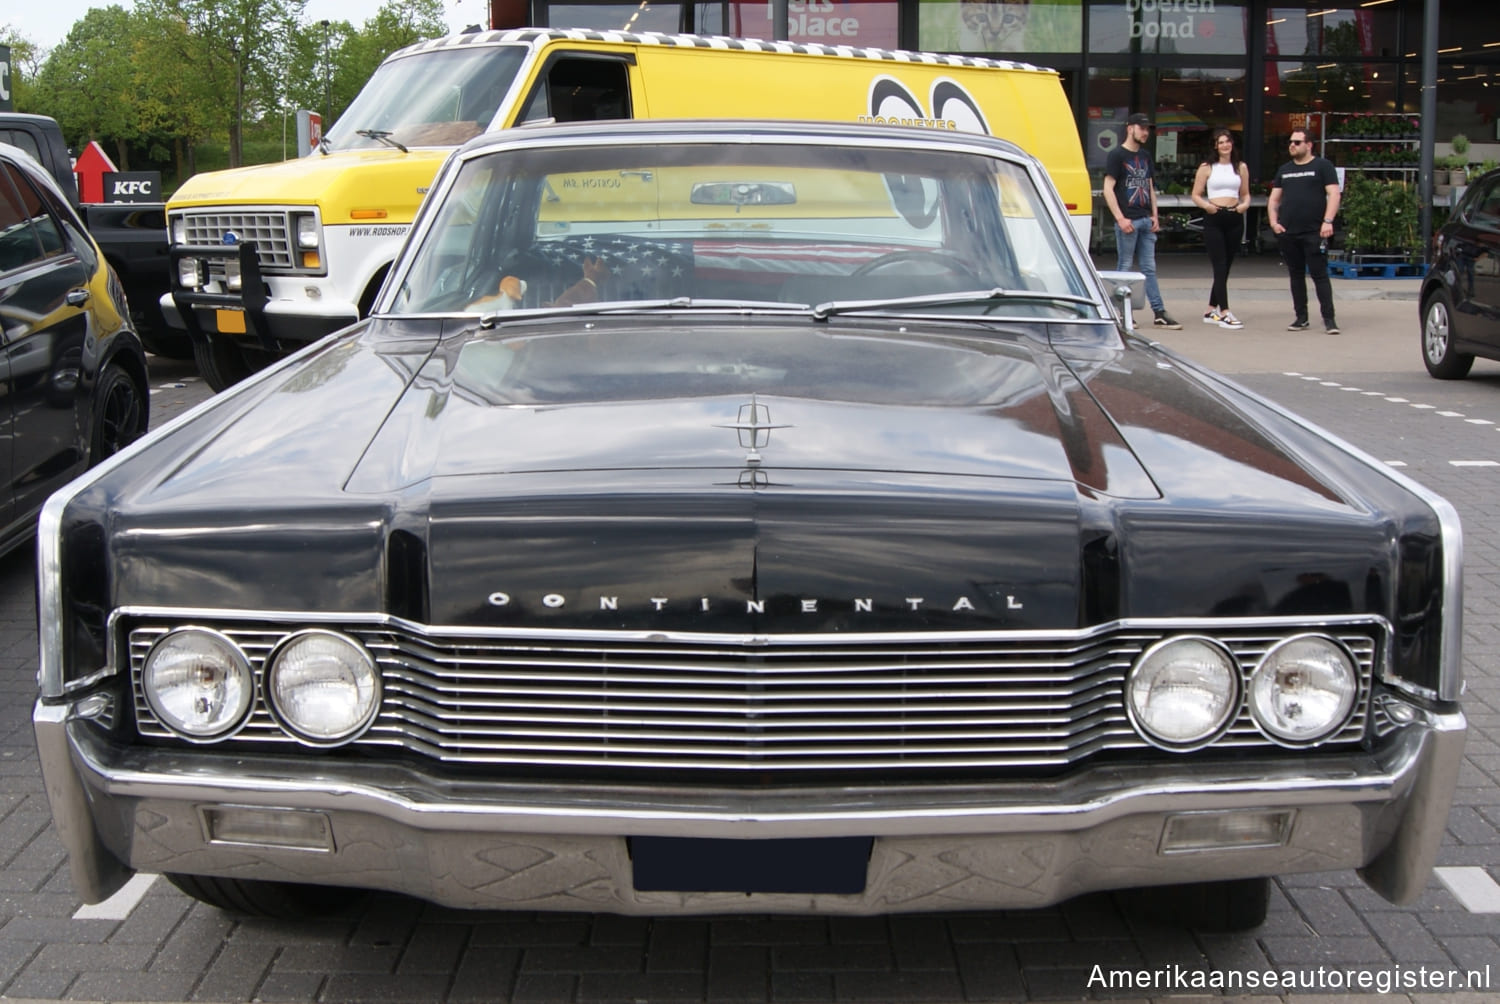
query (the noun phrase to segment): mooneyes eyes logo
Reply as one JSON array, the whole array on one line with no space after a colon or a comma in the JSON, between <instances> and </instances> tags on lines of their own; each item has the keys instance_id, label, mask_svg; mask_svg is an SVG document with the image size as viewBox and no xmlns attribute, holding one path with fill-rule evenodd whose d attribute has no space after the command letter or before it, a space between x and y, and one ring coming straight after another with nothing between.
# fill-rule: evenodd
<instances>
[{"instance_id":1,"label":"mooneyes eyes logo","mask_svg":"<svg viewBox=\"0 0 1500 1004\"><path fill-rule=\"evenodd\" d=\"M912 126L989 134L990 130L976 100L957 82L949 78L938 78L931 86L926 107L901 81L889 76L879 76L872 81L869 94L870 115L860 117L860 122L880 124Z\"/></svg>"}]
</instances>

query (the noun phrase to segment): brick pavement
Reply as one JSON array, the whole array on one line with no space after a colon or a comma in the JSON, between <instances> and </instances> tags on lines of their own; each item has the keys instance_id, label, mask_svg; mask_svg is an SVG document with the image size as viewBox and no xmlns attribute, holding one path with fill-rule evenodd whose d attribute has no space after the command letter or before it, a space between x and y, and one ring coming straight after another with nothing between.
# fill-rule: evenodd
<instances>
[{"instance_id":1,"label":"brick pavement","mask_svg":"<svg viewBox=\"0 0 1500 1004\"><path fill-rule=\"evenodd\" d=\"M1249 936L1197 936L1128 919L1109 895L1088 896L1046 910L863 918L758 917L655 919L573 914L467 913L379 894L336 917L289 925L231 917L189 900L158 880L123 920L81 920L41 791L29 726L36 647L30 553L0 558L0 993L8 1001L435 1001L924 1001L1086 999L1370 1004L1395 1000L1473 1004L1500 999L1500 914L1470 914L1436 879L1413 907L1393 907L1366 890L1351 871L1288 877L1277 883L1268 924ZM1207 360L1389 460L1400 460L1459 507L1468 536L1466 655L1471 741L1440 864L1478 866L1500 877L1500 700L1496 692L1500 598L1500 468L1454 468L1445 461L1457 449L1500 457L1500 431L1454 424L1374 398L1283 375L1288 370L1365 384L1448 410L1500 419L1500 365L1460 385L1428 380L1416 355L1414 283L1335 283L1345 336L1284 336L1284 279L1273 259L1238 264L1230 289L1243 300L1244 332L1192 327L1208 266L1194 256L1164 257L1162 275L1169 305L1187 326L1161 340ZM1235 997L1143 996L1139 989L1089 989L1094 966L1292 971L1493 968L1490 989L1482 993L1406 994L1332 993ZM153 405L158 417L181 411L205 393L188 366L157 364ZM1257 325L1262 311L1281 324Z\"/></svg>"}]
</instances>

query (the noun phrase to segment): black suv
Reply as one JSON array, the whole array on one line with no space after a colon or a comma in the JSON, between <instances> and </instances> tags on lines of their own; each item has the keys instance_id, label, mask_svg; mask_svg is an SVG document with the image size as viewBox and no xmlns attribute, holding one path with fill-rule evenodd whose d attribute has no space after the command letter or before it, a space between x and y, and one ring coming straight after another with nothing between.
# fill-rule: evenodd
<instances>
[{"instance_id":1,"label":"black suv","mask_svg":"<svg viewBox=\"0 0 1500 1004\"><path fill-rule=\"evenodd\" d=\"M1476 356L1500 360L1500 170L1489 171L1471 184L1436 237L1433 265L1423 284L1421 296L1422 354L1430 375L1442 379L1461 379L1468 374Z\"/></svg>"},{"instance_id":2,"label":"black suv","mask_svg":"<svg viewBox=\"0 0 1500 1004\"><path fill-rule=\"evenodd\" d=\"M118 280L53 179L23 150L0 142L0 346L0 434L10 448L0 455L0 471L8 475L0 497L0 553L26 541L34 531L36 514L49 495L88 466L120 450L145 432L149 418L146 355L131 325L126 299Z\"/></svg>"}]
</instances>

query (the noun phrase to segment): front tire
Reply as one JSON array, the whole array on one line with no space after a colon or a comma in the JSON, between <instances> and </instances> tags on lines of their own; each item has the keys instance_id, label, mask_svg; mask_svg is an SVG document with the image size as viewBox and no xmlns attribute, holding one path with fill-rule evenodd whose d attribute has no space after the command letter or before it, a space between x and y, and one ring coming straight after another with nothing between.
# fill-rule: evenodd
<instances>
[{"instance_id":1,"label":"front tire","mask_svg":"<svg viewBox=\"0 0 1500 1004\"><path fill-rule=\"evenodd\" d=\"M1450 297L1446 291L1440 289L1434 291L1422 308L1422 346L1424 363L1430 375L1439 379L1462 379L1469 373L1475 358L1472 354L1459 353L1454 347L1456 334Z\"/></svg>"},{"instance_id":2,"label":"front tire","mask_svg":"<svg viewBox=\"0 0 1500 1004\"><path fill-rule=\"evenodd\" d=\"M130 445L146 431L149 415L144 391L120 366L108 365L101 373L95 389L90 446L90 463L96 464Z\"/></svg>"},{"instance_id":3,"label":"front tire","mask_svg":"<svg viewBox=\"0 0 1500 1004\"><path fill-rule=\"evenodd\" d=\"M193 356L200 374L215 392L222 391L249 376L253 370L240 347L231 340L221 337L208 336L193 339Z\"/></svg>"},{"instance_id":4,"label":"front tire","mask_svg":"<svg viewBox=\"0 0 1500 1004\"><path fill-rule=\"evenodd\" d=\"M1261 877L1134 889L1123 894L1126 908L1132 913L1155 922L1207 933L1246 932L1262 926L1268 914L1270 893L1270 878Z\"/></svg>"},{"instance_id":5,"label":"front tire","mask_svg":"<svg viewBox=\"0 0 1500 1004\"><path fill-rule=\"evenodd\" d=\"M225 911L250 916L287 920L295 920L321 916L340 911L363 896L363 890L262 880L246 880L218 877L168 873L166 879L185 894L199 901Z\"/></svg>"}]
</instances>

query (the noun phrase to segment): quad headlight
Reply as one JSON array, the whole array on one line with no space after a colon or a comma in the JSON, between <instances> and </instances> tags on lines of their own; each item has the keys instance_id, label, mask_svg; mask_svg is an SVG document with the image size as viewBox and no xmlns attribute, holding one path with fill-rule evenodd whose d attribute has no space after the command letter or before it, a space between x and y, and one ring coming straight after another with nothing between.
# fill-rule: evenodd
<instances>
[{"instance_id":1,"label":"quad headlight","mask_svg":"<svg viewBox=\"0 0 1500 1004\"><path fill-rule=\"evenodd\" d=\"M171 631L156 642L147 655L142 668L142 686L150 708L162 724L185 739L200 741L223 739L243 725L251 708L255 691L252 669L243 652L226 636L206 628L189 627Z\"/></svg>"},{"instance_id":2,"label":"quad headlight","mask_svg":"<svg viewBox=\"0 0 1500 1004\"><path fill-rule=\"evenodd\" d=\"M1159 642L1147 649L1133 666L1125 682L1126 709L1136 730L1152 744L1175 751L1187 751L1206 745L1228 728L1241 704L1241 671L1233 655L1222 645L1206 637L1182 636Z\"/></svg>"},{"instance_id":3,"label":"quad headlight","mask_svg":"<svg viewBox=\"0 0 1500 1004\"><path fill-rule=\"evenodd\" d=\"M1251 714L1261 730L1276 741L1291 745L1310 745L1328 737L1345 724L1354 708L1359 689L1358 676L1352 659L1346 650L1332 639L1318 635L1304 635L1283 640L1269 651L1251 676L1248 689Z\"/></svg>"},{"instance_id":4,"label":"quad headlight","mask_svg":"<svg viewBox=\"0 0 1500 1004\"><path fill-rule=\"evenodd\" d=\"M307 742L318 745L335 745L355 739L373 720L380 706L381 686L374 658L364 646L345 635L323 630L308 630L292 635L276 649L268 659L264 693L274 715L287 731Z\"/></svg>"}]
</instances>

